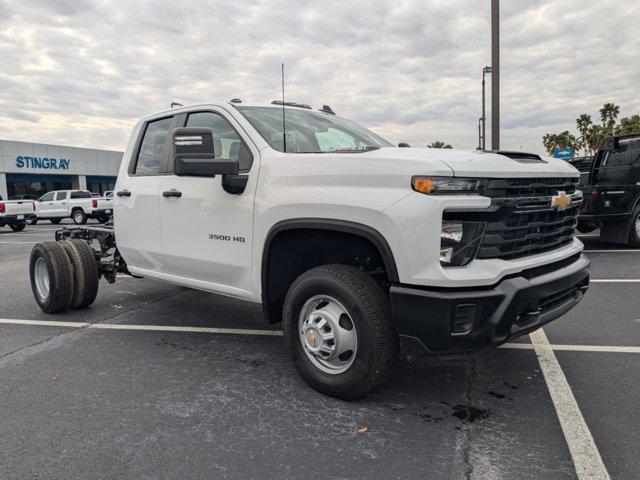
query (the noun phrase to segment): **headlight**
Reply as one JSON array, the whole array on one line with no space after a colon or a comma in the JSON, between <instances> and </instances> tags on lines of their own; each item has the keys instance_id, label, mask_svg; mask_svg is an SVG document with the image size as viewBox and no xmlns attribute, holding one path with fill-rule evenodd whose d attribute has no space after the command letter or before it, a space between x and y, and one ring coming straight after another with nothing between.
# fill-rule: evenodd
<instances>
[{"instance_id":1,"label":"headlight","mask_svg":"<svg viewBox=\"0 0 640 480\"><path fill-rule=\"evenodd\" d=\"M440 262L443 267L462 266L466 265L475 258L483 236L486 224L481 222L443 221L441 235Z\"/></svg>"},{"instance_id":2,"label":"headlight","mask_svg":"<svg viewBox=\"0 0 640 480\"><path fill-rule=\"evenodd\" d=\"M414 191L425 194L478 194L482 192L487 181L483 179L447 177L430 177L414 176L411 183Z\"/></svg>"}]
</instances>

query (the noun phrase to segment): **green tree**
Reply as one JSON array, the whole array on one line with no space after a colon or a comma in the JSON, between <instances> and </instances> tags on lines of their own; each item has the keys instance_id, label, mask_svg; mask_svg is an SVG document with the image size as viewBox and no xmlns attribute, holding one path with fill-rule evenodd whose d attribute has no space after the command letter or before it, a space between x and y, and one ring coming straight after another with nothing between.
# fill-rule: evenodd
<instances>
[{"instance_id":1,"label":"green tree","mask_svg":"<svg viewBox=\"0 0 640 480\"><path fill-rule=\"evenodd\" d=\"M605 103L599 111L603 127L606 133L612 134L614 130L615 121L620 113L620 107L612 103Z\"/></svg>"},{"instance_id":2,"label":"green tree","mask_svg":"<svg viewBox=\"0 0 640 480\"><path fill-rule=\"evenodd\" d=\"M620 123L615 127L615 135L636 134L640 134L640 115L636 114L629 117L625 117L621 119Z\"/></svg>"},{"instance_id":3,"label":"green tree","mask_svg":"<svg viewBox=\"0 0 640 480\"><path fill-rule=\"evenodd\" d=\"M589 128L592 124L592 120L590 115L582 113L576 120L576 125L577 129L580 134L580 140L581 146L585 147L585 157L587 153L586 151L587 145L586 139Z\"/></svg>"},{"instance_id":4,"label":"green tree","mask_svg":"<svg viewBox=\"0 0 640 480\"><path fill-rule=\"evenodd\" d=\"M589 127L587 134L586 142L589 152L593 155L596 153L599 146L603 141L606 135L605 127L595 124L594 124Z\"/></svg>"},{"instance_id":5,"label":"green tree","mask_svg":"<svg viewBox=\"0 0 640 480\"><path fill-rule=\"evenodd\" d=\"M543 137L543 144L549 156L553 156L556 149L562 149L571 148L575 151L579 150L581 144L572 133L567 130L557 134L545 134Z\"/></svg>"},{"instance_id":6,"label":"green tree","mask_svg":"<svg viewBox=\"0 0 640 480\"><path fill-rule=\"evenodd\" d=\"M435 148L448 149L452 149L452 147L450 144L446 144L446 143L439 140L437 140L427 145L428 148Z\"/></svg>"}]
</instances>

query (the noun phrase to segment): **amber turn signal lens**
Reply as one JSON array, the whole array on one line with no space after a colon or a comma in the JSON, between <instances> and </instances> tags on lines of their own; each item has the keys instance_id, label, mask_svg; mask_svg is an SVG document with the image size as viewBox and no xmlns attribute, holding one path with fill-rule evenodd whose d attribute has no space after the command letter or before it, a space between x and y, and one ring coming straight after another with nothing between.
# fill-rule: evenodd
<instances>
[{"instance_id":1,"label":"amber turn signal lens","mask_svg":"<svg viewBox=\"0 0 640 480\"><path fill-rule=\"evenodd\" d=\"M436 184L434 180L426 178L416 178L413 182L413 186L414 190L421 193L428 194L432 193L436 188Z\"/></svg>"}]
</instances>

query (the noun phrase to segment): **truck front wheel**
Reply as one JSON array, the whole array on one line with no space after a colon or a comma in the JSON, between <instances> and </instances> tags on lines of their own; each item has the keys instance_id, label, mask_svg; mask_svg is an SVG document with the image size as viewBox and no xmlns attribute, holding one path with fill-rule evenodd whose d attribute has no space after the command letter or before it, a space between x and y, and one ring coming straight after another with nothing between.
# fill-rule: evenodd
<instances>
[{"instance_id":1,"label":"truck front wheel","mask_svg":"<svg viewBox=\"0 0 640 480\"><path fill-rule=\"evenodd\" d=\"M398 342L393 328L388 300L382 289L373 279L354 267L336 264L317 267L306 272L296 279L288 291L284 304L283 325L285 342L290 350L295 367L307 383L317 390L328 395L347 400L362 397L385 384L390 377L397 360Z\"/></svg>"},{"instance_id":2,"label":"truck front wheel","mask_svg":"<svg viewBox=\"0 0 640 480\"><path fill-rule=\"evenodd\" d=\"M56 313L66 310L71 303L74 289L74 281L72 265L65 250L59 243L51 241L36 244L32 250L30 258L30 276L32 290L37 303L45 313Z\"/></svg>"}]
</instances>

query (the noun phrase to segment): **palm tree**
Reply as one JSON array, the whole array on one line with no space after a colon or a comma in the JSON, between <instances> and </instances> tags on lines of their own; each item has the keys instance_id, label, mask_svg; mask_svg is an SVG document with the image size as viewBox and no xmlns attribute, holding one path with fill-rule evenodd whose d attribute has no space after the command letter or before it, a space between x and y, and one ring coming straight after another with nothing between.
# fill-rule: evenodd
<instances>
[{"instance_id":1,"label":"palm tree","mask_svg":"<svg viewBox=\"0 0 640 480\"><path fill-rule=\"evenodd\" d=\"M588 130L592 123L591 115L582 113L576 120L576 126L580 134L581 139L581 143L585 149L585 157L586 155L586 151L587 145L586 138Z\"/></svg>"},{"instance_id":2,"label":"palm tree","mask_svg":"<svg viewBox=\"0 0 640 480\"><path fill-rule=\"evenodd\" d=\"M428 148L435 148L448 149L452 149L452 146L443 142L439 140L437 140L427 145Z\"/></svg>"},{"instance_id":3,"label":"palm tree","mask_svg":"<svg viewBox=\"0 0 640 480\"><path fill-rule=\"evenodd\" d=\"M616 119L620 112L620 107L612 103L605 103L599 111L603 127L606 133L612 134Z\"/></svg>"},{"instance_id":4,"label":"palm tree","mask_svg":"<svg viewBox=\"0 0 640 480\"><path fill-rule=\"evenodd\" d=\"M556 149L565 149L570 148L577 151L580 147L580 144L576 137L567 130L566 130L558 134L545 134L542 140L545 148L550 157L555 154Z\"/></svg>"},{"instance_id":5,"label":"palm tree","mask_svg":"<svg viewBox=\"0 0 640 480\"><path fill-rule=\"evenodd\" d=\"M588 149L593 156L595 154L599 146L605 138L606 134L604 127L596 124L592 124L588 129L586 142L587 142Z\"/></svg>"},{"instance_id":6,"label":"palm tree","mask_svg":"<svg viewBox=\"0 0 640 480\"><path fill-rule=\"evenodd\" d=\"M543 136L542 141L543 145L545 148L549 156L553 155L557 146L558 141L557 134L552 134L548 133Z\"/></svg>"},{"instance_id":7,"label":"palm tree","mask_svg":"<svg viewBox=\"0 0 640 480\"><path fill-rule=\"evenodd\" d=\"M619 124L615 128L615 135L634 134L640 134L640 115L636 114L629 117L622 118Z\"/></svg>"}]
</instances>

